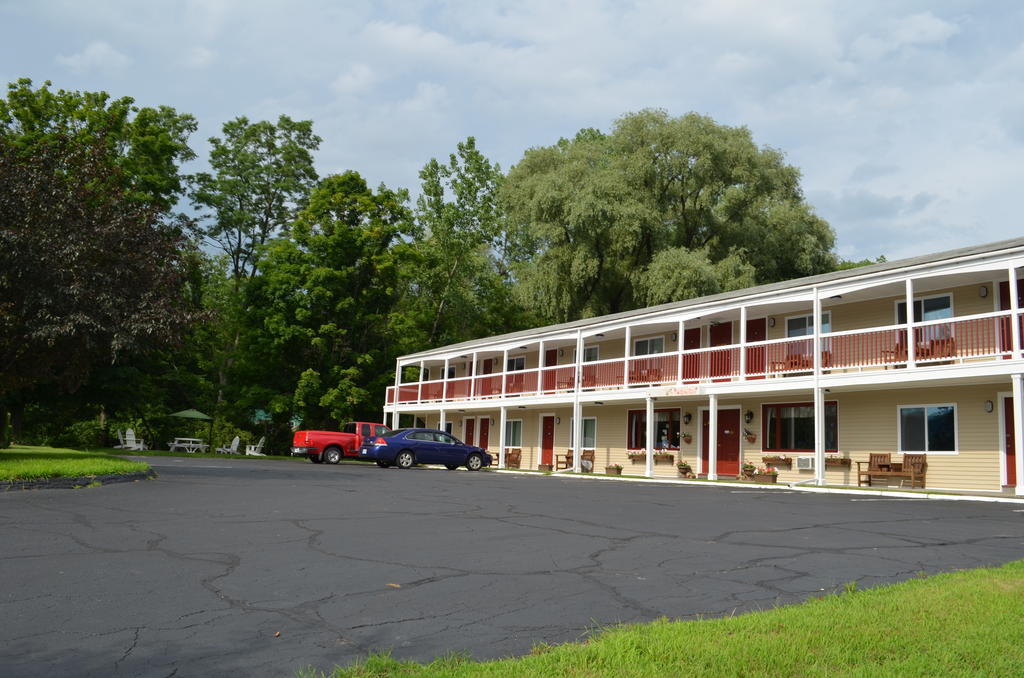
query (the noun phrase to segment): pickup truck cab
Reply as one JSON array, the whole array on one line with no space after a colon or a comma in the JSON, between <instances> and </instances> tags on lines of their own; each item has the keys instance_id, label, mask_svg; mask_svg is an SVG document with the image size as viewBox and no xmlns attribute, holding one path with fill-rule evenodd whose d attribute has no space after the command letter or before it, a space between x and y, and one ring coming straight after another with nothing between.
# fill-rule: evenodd
<instances>
[{"instance_id":1,"label":"pickup truck cab","mask_svg":"<svg viewBox=\"0 0 1024 678\"><path fill-rule=\"evenodd\" d=\"M390 428L380 423L364 422L347 422L340 431L329 431L311 430L297 431L293 437L292 456L306 456L314 463L338 464L343 457L358 458L360 447L363 441L389 432Z\"/></svg>"}]
</instances>

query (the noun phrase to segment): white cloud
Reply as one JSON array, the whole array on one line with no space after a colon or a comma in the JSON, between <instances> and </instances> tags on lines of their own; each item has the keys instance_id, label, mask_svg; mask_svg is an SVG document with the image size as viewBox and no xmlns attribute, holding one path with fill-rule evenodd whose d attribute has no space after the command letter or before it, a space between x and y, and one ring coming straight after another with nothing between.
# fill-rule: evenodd
<instances>
[{"instance_id":1,"label":"white cloud","mask_svg":"<svg viewBox=\"0 0 1024 678\"><path fill-rule=\"evenodd\" d=\"M184 63L187 67L195 69L201 69L206 68L212 65L216 59L217 55L215 51L209 49L201 46L196 46L187 51L184 58Z\"/></svg>"},{"instance_id":2,"label":"white cloud","mask_svg":"<svg viewBox=\"0 0 1024 678\"><path fill-rule=\"evenodd\" d=\"M367 89L374 83L375 79L373 71L370 67L362 63L354 63L348 70L337 77L332 84L332 89L339 94L352 94L361 92Z\"/></svg>"},{"instance_id":3,"label":"white cloud","mask_svg":"<svg viewBox=\"0 0 1024 678\"><path fill-rule=\"evenodd\" d=\"M866 34L859 37L853 42L852 51L855 56L868 60L877 60L904 48L938 44L944 42L961 30L957 24L945 21L935 16L930 11L890 20L884 30L876 34Z\"/></svg>"},{"instance_id":4,"label":"white cloud","mask_svg":"<svg viewBox=\"0 0 1024 678\"><path fill-rule=\"evenodd\" d=\"M64 65L74 73L79 75L94 72L112 73L126 70L132 63L132 59L119 51L106 42L102 41L95 41L90 43L80 52L69 56L59 55L56 58L57 63Z\"/></svg>"}]
</instances>

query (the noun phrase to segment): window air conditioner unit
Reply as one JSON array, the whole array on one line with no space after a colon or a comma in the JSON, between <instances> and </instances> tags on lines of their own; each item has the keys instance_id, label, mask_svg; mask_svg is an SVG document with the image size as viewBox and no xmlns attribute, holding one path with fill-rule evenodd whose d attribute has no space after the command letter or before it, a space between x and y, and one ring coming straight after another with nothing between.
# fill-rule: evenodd
<instances>
[{"instance_id":1,"label":"window air conditioner unit","mask_svg":"<svg viewBox=\"0 0 1024 678\"><path fill-rule=\"evenodd\" d=\"M797 470L815 470L815 456L800 456L796 458L797 466Z\"/></svg>"}]
</instances>

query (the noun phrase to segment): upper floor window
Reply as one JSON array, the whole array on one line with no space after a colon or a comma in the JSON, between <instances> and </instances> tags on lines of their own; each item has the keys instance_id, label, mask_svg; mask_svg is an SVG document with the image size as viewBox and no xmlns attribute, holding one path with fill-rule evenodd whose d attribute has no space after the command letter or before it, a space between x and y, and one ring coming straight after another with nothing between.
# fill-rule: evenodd
<instances>
[{"instance_id":1,"label":"upper floor window","mask_svg":"<svg viewBox=\"0 0 1024 678\"><path fill-rule=\"evenodd\" d=\"M638 339L634 342L634 355L638 356L654 354L659 354L664 352L664 337L650 337L652 338Z\"/></svg>"},{"instance_id":2,"label":"upper floor window","mask_svg":"<svg viewBox=\"0 0 1024 678\"><path fill-rule=\"evenodd\" d=\"M447 379L451 379L455 378L456 374L456 366L450 364L447 369Z\"/></svg>"},{"instance_id":3,"label":"upper floor window","mask_svg":"<svg viewBox=\"0 0 1024 678\"><path fill-rule=\"evenodd\" d=\"M812 313L808 315L789 317L786 321L786 327L787 337L795 337L812 335L814 331L814 318ZM822 312L821 333L827 333L831 331L831 311Z\"/></svg>"},{"instance_id":4,"label":"upper floor window","mask_svg":"<svg viewBox=\"0 0 1024 678\"><path fill-rule=\"evenodd\" d=\"M525 369L525 356L517 356L515 357L509 357L507 363L507 371L520 371Z\"/></svg>"},{"instance_id":5,"label":"upper floor window","mask_svg":"<svg viewBox=\"0 0 1024 678\"><path fill-rule=\"evenodd\" d=\"M918 298L914 300L914 322L919 322L949 318L953 317L952 296L948 294ZM897 302L896 311L896 324L903 324L907 323L906 301Z\"/></svg>"},{"instance_id":6,"label":"upper floor window","mask_svg":"<svg viewBox=\"0 0 1024 678\"><path fill-rule=\"evenodd\" d=\"M593 362L599 360L599 346L595 345L591 346L585 346L583 353L583 362ZM576 352L574 348L573 355L575 360Z\"/></svg>"}]
</instances>

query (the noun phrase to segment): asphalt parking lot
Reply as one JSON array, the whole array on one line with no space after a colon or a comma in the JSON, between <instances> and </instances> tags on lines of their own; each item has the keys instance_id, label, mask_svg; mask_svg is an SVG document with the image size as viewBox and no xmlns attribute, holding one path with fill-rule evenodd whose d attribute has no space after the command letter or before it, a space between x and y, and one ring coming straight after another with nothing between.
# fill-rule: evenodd
<instances>
[{"instance_id":1,"label":"asphalt parking lot","mask_svg":"<svg viewBox=\"0 0 1024 678\"><path fill-rule=\"evenodd\" d=\"M455 650L486 658L528 653L534 644L578 640L604 625L667 617L685 619L730 614L804 600L856 580L861 588L935 572L1003 563L1024 557L1024 506L1010 504L909 500L728 487L671 486L483 472L384 469L358 463L324 466L280 461L151 458L158 480L88 489L0 493L0 676L291 676L302 666L346 665L373 650L391 650L397 657L424 660Z\"/></svg>"}]
</instances>

